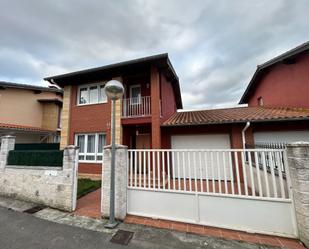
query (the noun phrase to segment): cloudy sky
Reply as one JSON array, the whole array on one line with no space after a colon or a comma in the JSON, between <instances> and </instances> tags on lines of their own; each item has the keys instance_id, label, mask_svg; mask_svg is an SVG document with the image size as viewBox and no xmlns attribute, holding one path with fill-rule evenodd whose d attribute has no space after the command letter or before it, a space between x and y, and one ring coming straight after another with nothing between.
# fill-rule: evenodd
<instances>
[{"instance_id":1,"label":"cloudy sky","mask_svg":"<svg viewBox=\"0 0 309 249\"><path fill-rule=\"evenodd\" d=\"M285 51L309 40L309 0L290 1L286 0L214 0L210 1L186 0L116 0L107 1L103 0L26 0L0 0L0 35L0 80L24 83L43 84L42 77L83 69L160 53L167 52L180 78L182 96L185 108L192 109L211 108L236 105L255 70L256 66Z\"/></svg>"}]
</instances>

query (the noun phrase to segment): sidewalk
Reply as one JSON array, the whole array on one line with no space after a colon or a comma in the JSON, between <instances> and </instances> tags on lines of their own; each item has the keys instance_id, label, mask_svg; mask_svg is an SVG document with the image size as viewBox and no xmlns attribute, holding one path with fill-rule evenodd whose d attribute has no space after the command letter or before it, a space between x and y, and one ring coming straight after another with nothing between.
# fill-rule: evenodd
<instances>
[{"instance_id":1,"label":"sidewalk","mask_svg":"<svg viewBox=\"0 0 309 249\"><path fill-rule=\"evenodd\" d=\"M88 217L78 216L73 213L69 213L49 208L46 208L32 215L34 217L57 223L81 228L102 233L109 239L119 229L134 232L133 238L128 246L122 246L118 248L179 248L207 248L246 249L255 249L294 248L305 248L298 243L298 247L289 247L288 244L275 247L266 245L241 241L226 239L224 235L220 237L205 235L197 235L179 231L175 231L161 228L157 228L136 224L121 223L117 228L112 230L104 228L104 224L108 221L103 219L96 219ZM21 212L37 205L34 204L0 197L0 206ZM29 214L21 214L25 216ZM103 247L106 248L113 248L111 247Z\"/></svg>"}]
</instances>

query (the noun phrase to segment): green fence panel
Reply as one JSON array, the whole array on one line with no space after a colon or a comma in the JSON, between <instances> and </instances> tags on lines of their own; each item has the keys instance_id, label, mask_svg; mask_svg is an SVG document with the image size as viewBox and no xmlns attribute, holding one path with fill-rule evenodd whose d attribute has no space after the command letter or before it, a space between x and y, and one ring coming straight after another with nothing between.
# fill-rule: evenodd
<instances>
[{"instance_id":1,"label":"green fence panel","mask_svg":"<svg viewBox=\"0 0 309 249\"><path fill-rule=\"evenodd\" d=\"M23 143L17 144L19 143L15 144L15 150L59 150L60 146L60 143Z\"/></svg>"},{"instance_id":2,"label":"green fence panel","mask_svg":"<svg viewBox=\"0 0 309 249\"><path fill-rule=\"evenodd\" d=\"M9 150L8 161L8 165L14 165L33 166L62 166L63 162L63 151L57 150L24 150L11 150L10 152Z\"/></svg>"}]
</instances>

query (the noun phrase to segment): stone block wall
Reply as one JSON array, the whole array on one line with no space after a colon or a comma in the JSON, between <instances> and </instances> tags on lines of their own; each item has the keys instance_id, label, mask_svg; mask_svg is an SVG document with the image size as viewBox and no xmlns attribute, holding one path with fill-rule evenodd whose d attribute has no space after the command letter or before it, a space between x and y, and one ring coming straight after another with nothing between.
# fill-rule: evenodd
<instances>
[{"instance_id":1,"label":"stone block wall","mask_svg":"<svg viewBox=\"0 0 309 249\"><path fill-rule=\"evenodd\" d=\"M127 146L120 145L116 145L115 174L115 218L121 220L125 219L127 208ZM104 157L103 166L104 164L102 175L102 186L101 207L101 211L102 217L109 217L110 209L110 196L111 162L111 146L106 146L104 149Z\"/></svg>"},{"instance_id":2,"label":"stone block wall","mask_svg":"<svg viewBox=\"0 0 309 249\"><path fill-rule=\"evenodd\" d=\"M14 138L7 136L2 138L1 154L0 161L0 195L36 203L67 211L73 211L76 207L77 185L78 150L76 146L67 146L64 150L63 167L14 166L6 164L8 151L14 149Z\"/></svg>"},{"instance_id":3,"label":"stone block wall","mask_svg":"<svg viewBox=\"0 0 309 249\"><path fill-rule=\"evenodd\" d=\"M300 240L309 248L309 143L300 142L294 143L287 146L287 154L289 170L290 177L293 196L296 214L297 225L298 229L299 235Z\"/></svg>"}]
</instances>

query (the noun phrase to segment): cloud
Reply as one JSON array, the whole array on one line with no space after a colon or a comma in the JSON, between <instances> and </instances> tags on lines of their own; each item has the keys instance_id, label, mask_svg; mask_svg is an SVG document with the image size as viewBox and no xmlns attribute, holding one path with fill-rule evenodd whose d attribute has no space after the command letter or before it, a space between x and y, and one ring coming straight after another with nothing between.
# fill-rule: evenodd
<instances>
[{"instance_id":1,"label":"cloud","mask_svg":"<svg viewBox=\"0 0 309 249\"><path fill-rule=\"evenodd\" d=\"M93 0L59 0L49 1L31 0L25 1L1 0L0 7L3 11L0 16L1 37L0 42L0 80L7 80L38 84L43 84L42 77L97 66L164 52L168 52L180 79L184 108L211 108L237 104L257 65L309 39L307 15L309 8L309 2L305 0L292 1L276 0L272 1L262 0L249 1L245 0L192 1L180 0L123 0L115 1Z\"/></svg>"}]
</instances>

